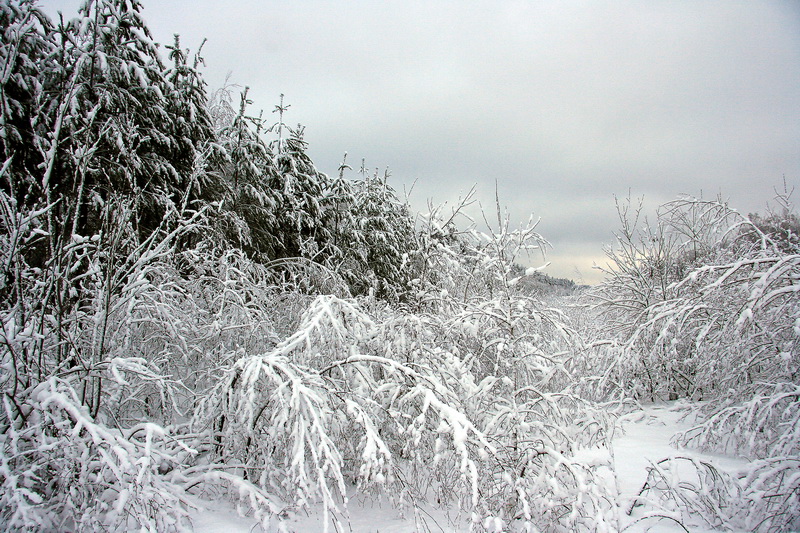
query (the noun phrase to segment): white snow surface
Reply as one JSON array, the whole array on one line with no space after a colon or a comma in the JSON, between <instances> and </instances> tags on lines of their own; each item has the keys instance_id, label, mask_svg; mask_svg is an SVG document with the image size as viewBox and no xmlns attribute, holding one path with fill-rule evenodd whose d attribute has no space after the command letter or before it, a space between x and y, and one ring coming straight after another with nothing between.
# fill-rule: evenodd
<instances>
[{"instance_id":1,"label":"white snow surface","mask_svg":"<svg viewBox=\"0 0 800 533\"><path fill-rule=\"evenodd\" d=\"M746 460L723 455L701 452L690 449L678 449L669 442L675 434L693 426L693 419L685 404L678 401L666 404L652 405L620 418L617 424L617 433L613 440L614 464L619 494L621 525L625 527L631 525L625 532L684 532L683 527L665 520L643 524L634 522L644 514L642 506L635 506L630 516L626 515L647 480L648 474L647 468L652 464L669 457L689 457L709 462L721 471L734 472L746 465ZM701 533L715 531L694 524L689 530L693 533Z\"/></svg>"},{"instance_id":2,"label":"white snow surface","mask_svg":"<svg viewBox=\"0 0 800 533\"><path fill-rule=\"evenodd\" d=\"M660 532L669 533L686 531L682 526L668 520L651 520L640 522L636 520L654 509L634 504L647 479L649 466L668 457L687 457L706 461L721 471L736 472L748 464L745 459L687 449L677 449L670 441L676 433L692 427L693 421L686 404L679 402L672 402L644 407L619 419L613 441L614 463L619 500L620 526L627 533ZM419 531L452 533L469 531L469 517L454 511L427 508L414 515L413 511L402 513L393 507L388 500L376 501L353 493L348 504L349 517L341 520L352 533L403 533ZM257 522L250 518L239 516L230 503L225 501L199 501L206 509L196 513L192 521L197 533L246 533L262 531ZM292 516L287 523L288 531L300 533L324 531L324 526L321 512ZM715 530L693 524L686 524L687 529L693 533L709 533ZM332 523L327 530L336 531Z\"/></svg>"}]
</instances>

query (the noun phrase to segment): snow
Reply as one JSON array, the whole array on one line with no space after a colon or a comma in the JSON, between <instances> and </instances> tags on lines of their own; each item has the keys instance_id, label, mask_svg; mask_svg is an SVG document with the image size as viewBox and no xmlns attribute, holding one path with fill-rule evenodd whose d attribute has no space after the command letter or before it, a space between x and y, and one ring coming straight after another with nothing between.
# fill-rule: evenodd
<instances>
[{"instance_id":1,"label":"snow","mask_svg":"<svg viewBox=\"0 0 800 533\"><path fill-rule=\"evenodd\" d=\"M645 509L641 506L636 506L630 516L624 515L636 503L636 499L646 482L648 475L647 467L669 457L688 457L709 462L722 471L734 472L746 466L747 460L717 454L705 453L687 449L679 449L671 444L672 436L693 426L693 420L688 410L688 405L682 402L673 402L646 406L641 410L621 417L617 423L618 432L613 440L614 467L616 471L621 511L621 518L631 524L638 518L644 517ZM685 531L683 527L662 520L658 523L634 524L627 531L632 533L648 531L647 526L651 527L650 531L669 532ZM716 531L694 526L690 531L699 532Z\"/></svg>"},{"instance_id":2,"label":"snow","mask_svg":"<svg viewBox=\"0 0 800 533\"><path fill-rule=\"evenodd\" d=\"M416 517L411 509L406 513L399 511L385 498L377 500L356 496L350 498L349 507L350 516L341 521L354 533L366 532L373 533L407 533L411 531L426 530L442 533L455 533L469 530L469 517L463 515L459 521L449 517L446 511L433 509L428 507L418 512ZM248 533L263 531L256 520L239 516L228 502L205 502L206 508L197 512L193 518L194 529L196 533ZM323 510L319 505L313 513L291 516L287 521L287 529L298 533L324 531ZM332 521L329 525L329 531L335 531Z\"/></svg>"},{"instance_id":3,"label":"snow","mask_svg":"<svg viewBox=\"0 0 800 533\"><path fill-rule=\"evenodd\" d=\"M639 504L636 500L647 480L649 466L669 457L687 457L708 462L721 471L733 473L743 470L748 464L747 460L723 455L678 448L670 443L673 436L692 427L693 419L688 404L681 401L644 406L641 410L620 417L616 425L612 449L612 463L616 472L620 525L627 533L662 532L685 532L684 527L666 520L637 520L656 510ZM469 517L450 511L427 507L415 517L411 509L405 515L384 498L377 500L352 492L348 504L349 517L342 520L353 533L396 533L423 530L446 533L468 531L470 526ZM260 530L257 521L238 516L230 502L201 502L207 508L197 512L192 519L197 533L247 533ZM289 531L302 532L322 531L323 527L322 507L307 515L291 516L287 523ZM601 463L608 454L599 449L585 449L575 456L583 461ZM708 533L718 531L697 524L689 529L694 533ZM633 507L632 515L625 514Z\"/></svg>"},{"instance_id":4,"label":"snow","mask_svg":"<svg viewBox=\"0 0 800 533\"><path fill-rule=\"evenodd\" d=\"M259 523L255 519L239 516L235 510L230 506L229 502L205 502L207 508L201 510L195 513L192 519L193 526L196 532L211 533L247 533L259 531Z\"/></svg>"}]
</instances>

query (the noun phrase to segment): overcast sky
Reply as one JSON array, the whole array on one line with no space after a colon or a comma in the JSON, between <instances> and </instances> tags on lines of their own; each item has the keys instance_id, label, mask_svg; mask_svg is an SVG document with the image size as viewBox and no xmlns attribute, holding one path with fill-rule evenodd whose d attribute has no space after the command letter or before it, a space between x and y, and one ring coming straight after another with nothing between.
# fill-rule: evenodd
<instances>
[{"instance_id":1,"label":"overcast sky","mask_svg":"<svg viewBox=\"0 0 800 533\"><path fill-rule=\"evenodd\" d=\"M800 1L709 1L393 1L143 0L143 14L158 42L171 43L173 33L181 33L183 46L195 49L205 37L206 79L212 89L222 86L229 71L232 83L250 87L255 109L271 110L283 92L290 108L285 121L304 124L312 158L321 171L334 175L345 151L354 167L365 157L368 168L390 168L392 185L401 192L416 182L410 198L413 207L424 211L428 200L452 202L476 184L480 201L493 210L496 181L500 199L518 225L532 213L541 220L538 230L553 244L546 273L591 282L598 278L592 262L604 263L603 245L612 244L617 221L613 196L642 196L653 206L685 193L713 197L720 193L742 212L761 211L785 178L790 187L800 183ZM76 13L80 0L46 0L40 3L51 15L60 9L68 19Z\"/></svg>"}]
</instances>

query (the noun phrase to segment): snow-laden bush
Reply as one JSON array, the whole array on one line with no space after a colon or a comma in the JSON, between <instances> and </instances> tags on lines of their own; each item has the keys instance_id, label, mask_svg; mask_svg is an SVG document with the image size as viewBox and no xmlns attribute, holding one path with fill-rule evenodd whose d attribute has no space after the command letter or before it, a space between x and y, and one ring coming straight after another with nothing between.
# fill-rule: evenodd
<instances>
[{"instance_id":1,"label":"snow-laden bush","mask_svg":"<svg viewBox=\"0 0 800 533\"><path fill-rule=\"evenodd\" d=\"M197 437L176 426L162 426L149 422L140 422L125 428L115 428L94 419L69 381L52 378L20 394L13 401L5 396L1 421L4 432L0 436L0 522L9 531L48 530L71 531L121 530L164 531L192 531L191 512L197 508L195 496L223 495L241 501L242 509L251 512L265 529L278 528L284 510L266 493L240 476L229 474L226 465L217 465L198 460L198 453L193 447ZM108 372L108 379L114 379L113 372Z\"/></svg>"},{"instance_id":2,"label":"snow-laden bush","mask_svg":"<svg viewBox=\"0 0 800 533\"><path fill-rule=\"evenodd\" d=\"M571 529L610 523L611 497L602 473L611 462L606 451L609 421L602 413L569 389L574 383L565 368L574 339L558 312L517 291L508 265L536 234L531 231L511 232L506 227L471 257L484 266L480 291L491 290L495 297L488 300L471 292L452 295L440 290L434 303L431 290L422 293L427 303L412 303L404 309L369 298L355 299L321 295L307 302L296 327L273 346L255 353L229 344L223 376L201 402L192 423L210 463L231 465L231 471L271 494L279 508L301 510L318 501L337 524L346 512L346 490L356 485L362 494L387 494L398 507L414 510L427 501L463 510L478 530L488 523L506 527Z\"/></svg>"},{"instance_id":3,"label":"snow-laden bush","mask_svg":"<svg viewBox=\"0 0 800 533\"><path fill-rule=\"evenodd\" d=\"M599 377L595 386L609 395L619 389L639 399L661 399L687 397L698 401L699 424L675 437L678 444L716 452L736 454L754 460L737 478L724 475L710 465L687 459L672 459L653 467L648 490L680 518L699 520L713 527L742 527L764 532L796 528L800 507L799 478L793 470L798 463L798 449L800 340L800 257L794 252L792 229L795 218L786 208L782 217L773 214L768 225L760 217L743 217L723 203L684 199L661 208L656 228L637 240L629 229L623 232L630 253L621 260L618 255L610 280L594 293L606 310L616 337L606 342L597 341L582 364ZM670 253L653 254L652 247L660 251L665 242ZM740 514L741 502L747 502L748 513ZM692 475L684 475L688 464ZM629 243L644 243L637 248ZM616 328L627 321L629 326Z\"/></svg>"},{"instance_id":4,"label":"snow-laden bush","mask_svg":"<svg viewBox=\"0 0 800 533\"><path fill-rule=\"evenodd\" d=\"M2 462L0 497L0 521L7 529L84 530L138 527L153 531L189 529L188 513L193 506L190 492L225 490L242 497L266 525L277 513L260 511L270 499L256 487L216 466L195 463L194 440L179 423L214 377L214 371L221 363L218 345L241 346L254 349L275 345L275 334L264 311L263 293L275 288L258 282L257 269L233 252L219 256L206 252L193 266L215 270L214 281L198 276L185 278L179 272L175 243L201 226L203 212L171 215L162 222L162 229L141 242L130 226L132 212L125 201L108 202L102 233L87 237L76 235L55 249L42 268L29 264L47 240L46 222L49 209L30 210L19 206L12 196L0 190L4 276L0 314L3 406L0 439Z\"/></svg>"},{"instance_id":5,"label":"snow-laden bush","mask_svg":"<svg viewBox=\"0 0 800 533\"><path fill-rule=\"evenodd\" d=\"M734 476L719 469L709 462L687 457L677 456L666 458L650 466L647 480L628 513L632 512L635 506L644 505L657 510L647 512L635 522L666 519L689 526L710 527L717 529L739 529L757 532L766 532L796 531L800 524L800 476L798 472L800 461L797 457L778 457L753 461Z\"/></svg>"},{"instance_id":6,"label":"snow-laden bush","mask_svg":"<svg viewBox=\"0 0 800 533\"><path fill-rule=\"evenodd\" d=\"M730 398L720 401L702 423L676 436L676 441L682 445L755 459L778 457L800 456L800 386L793 383L763 384L751 399L745 400Z\"/></svg>"},{"instance_id":7,"label":"snow-laden bush","mask_svg":"<svg viewBox=\"0 0 800 533\"><path fill-rule=\"evenodd\" d=\"M456 271L470 289L435 294L439 313L432 312L428 321L437 331L436 344L458 355L460 367L471 379L462 381L465 390L459 395L459 404L487 435L496 450L482 465L481 497L478 509L485 528L570 530L612 528L613 518L611 488L606 483L610 459L606 448L611 420L577 393L580 383L570 371L574 364L573 358L584 344L566 324L567 316L519 289L520 271L515 265L530 252L548 245L536 231L533 221L514 231L498 211L497 229L488 233L472 232L473 241L461 237L460 245L467 256Z\"/></svg>"},{"instance_id":8,"label":"snow-laden bush","mask_svg":"<svg viewBox=\"0 0 800 533\"><path fill-rule=\"evenodd\" d=\"M800 314L800 301L797 296L800 261L797 255L786 254L751 222L722 203L696 200L682 200L665 206L659 213L658 232L652 238L653 230L636 240L625 230L627 242L669 242L669 253L659 255L638 247L625 260L617 259L609 280L594 292L607 320L628 324L625 328L615 330L619 349L606 351L605 358L597 367L608 385L619 382L634 396L647 399L684 397L708 399L726 395L729 390L753 390L754 384L796 380L798 359L796 322ZM648 291L639 288L643 283L649 287Z\"/></svg>"},{"instance_id":9,"label":"snow-laden bush","mask_svg":"<svg viewBox=\"0 0 800 533\"><path fill-rule=\"evenodd\" d=\"M742 525L749 511L742 503L746 500L737 480L708 462L688 457L678 456L666 458L649 466L647 480L627 511L629 516L636 507L642 505L656 510L647 512L635 522L644 522L667 519L682 525L697 526L709 526L713 528L726 528L738 523Z\"/></svg>"},{"instance_id":10,"label":"snow-laden bush","mask_svg":"<svg viewBox=\"0 0 800 533\"><path fill-rule=\"evenodd\" d=\"M4 397L1 424L4 431L0 435L0 522L9 530L87 530L140 528L153 531L189 530L189 511L194 507L182 487L163 475L192 451L162 427L155 424L143 422L122 430L97 423L82 403L78 393L68 381L52 378L12 397Z\"/></svg>"},{"instance_id":11,"label":"snow-laden bush","mask_svg":"<svg viewBox=\"0 0 800 533\"><path fill-rule=\"evenodd\" d=\"M739 481L745 495L744 499L750 506L751 512L746 523L752 531L765 532L794 531L800 529L800 474L800 457L794 455L786 457L778 456L752 462L745 471L745 477Z\"/></svg>"},{"instance_id":12,"label":"snow-laden bush","mask_svg":"<svg viewBox=\"0 0 800 533\"><path fill-rule=\"evenodd\" d=\"M498 399L493 406L486 430L498 452L484 465L487 474L481 503L495 516L503 519L505 527L530 529L540 528L558 531L613 529L615 519L611 487L606 483L610 458L607 449L607 421L603 415L570 394L546 394L529 388L515 391L511 398Z\"/></svg>"},{"instance_id":13,"label":"snow-laden bush","mask_svg":"<svg viewBox=\"0 0 800 533\"><path fill-rule=\"evenodd\" d=\"M795 330L800 314L800 299L797 294L800 284L800 255L776 256L769 253L760 253L755 256L727 263L699 267L673 286L676 297L649 307L647 319L627 342L630 352L644 355L640 363L661 379L659 385L650 384L656 394L655 386L667 387L669 392L681 396L714 398L733 390L754 390L758 383L796 380L800 353L798 346L799 333Z\"/></svg>"},{"instance_id":14,"label":"snow-laden bush","mask_svg":"<svg viewBox=\"0 0 800 533\"><path fill-rule=\"evenodd\" d=\"M702 423L675 436L674 440L680 445L746 457L753 460L740 473L735 483L727 483L742 495L739 501L746 501L749 512L745 517L732 517L728 524L738 523L754 531L779 531L796 530L800 525L800 476L797 471L800 466L800 387L795 383L778 382L755 384L752 398L743 400L731 398L721 399L706 408L707 417Z\"/></svg>"},{"instance_id":15,"label":"snow-laden bush","mask_svg":"<svg viewBox=\"0 0 800 533\"><path fill-rule=\"evenodd\" d=\"M241 354L201 405L193 421L194 430L205 434L203 448L215 462L228 464L237 473L297 511L317 501L338 520L346 510L346 490L355 483L363 493L389 493L397 506L414 508L422 502L433 501L471 513L475 524L497 520L509 527L587 528L611 520L608 487L595 479L597 469L608 465L608 454L603 455L608 421L588 404L567 391L546 392L551 384L545 374L525 373L527 385L516 386L512 378L486 376L481 379L469 368L475 364L435 345L444 322L431 316L424 319L373 303L319 296L310 304L296 332L265 354Z\"/></svg>"},{"instance_id":16,"label":"snow-laden bush","mask_svg":"<svg viewBox=\"0 0 800 533\"><path fill-rule=\"evenodd\" d=\"M449 462L456 465L458 492L477 499L477 460L491 448L483 435L452 403L452 391L438 380L436 373L421 359L405 364L401 359L376 354L370 347L383 345L374 341L381 331L356 302L323 295L312 302L295 333L282 341L270 353L241 355L202 403L193 426L208 433L209 450L223 463L240 466L243 477L270 491L299 511L320 500L325 510L337 515L344 511L346 487L355 482L367 490L370 486L395 487L398 504L415 497L414 484L406 482L407 469L431 464ZM431 482L436 483L435 466L429 472Z\"/></svg>"}]
</instances>

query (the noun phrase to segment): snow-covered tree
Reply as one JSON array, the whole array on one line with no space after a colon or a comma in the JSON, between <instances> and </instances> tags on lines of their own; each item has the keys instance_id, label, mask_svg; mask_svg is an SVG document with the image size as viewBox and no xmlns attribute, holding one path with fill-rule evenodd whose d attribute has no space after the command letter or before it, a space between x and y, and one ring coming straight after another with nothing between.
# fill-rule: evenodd
<instances>
[{"instance_id":1,"label":"snow-covered tree","mask_svg":"<svg viewBox=\"0 0 800 533\"><path fill-rule=\"evenodd\" d=\"M785 475L798 465L797 423L800 409L796 394L798 385L800 300L798 296L800 258L791 245L795 215L788 211L763 217L744 217L723 203L684 198L661 208L659 225L673 246L669 283L655 300L627 300L643 294L639 289L649 264L637 257L600 289L601 305L613 307L612 327L621 315L632 323L628 329L615 329L617 343L598 343L602 349L587 352L605 393L620 390L636 398L648 400L684 397L701 401L697 426L675 437L680 445L745 456L753 460L738 478L722 475L713 466L686 459L668 459L653 468L648 486L684 516L696 516L712 526L740 527L763 532L797 528L797 478ZM696 481L675 482L674 472L681 468L683 462L695 470ZM747 515L736 512L747 501ZM614 289L628 283L625 293Z\"/></svg>"}]
</instances>

